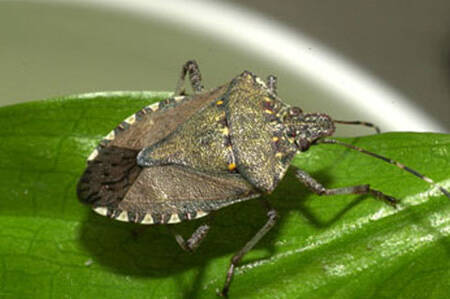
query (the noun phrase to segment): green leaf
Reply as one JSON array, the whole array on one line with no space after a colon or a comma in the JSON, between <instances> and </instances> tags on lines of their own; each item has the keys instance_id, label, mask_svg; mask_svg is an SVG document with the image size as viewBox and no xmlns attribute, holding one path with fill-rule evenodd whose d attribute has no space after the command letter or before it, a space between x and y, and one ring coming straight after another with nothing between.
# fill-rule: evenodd
<instances>
[{"instance_id":1,"label":"green leaf","mask_svg":"<svg viewBox=\"0 0 450 299\"><path fill-rule=\"evenodd\" d=\"M0 112L0 298L215 298L215 290L222 287L230 258L263 224L266 219L264 210L256 199L226 208L217 213L212 230L197 252L189 255L180 249L166 226L143 226L115 221L95 214L77 201L75 190L77 181L85 166L85 160L98 141L124 118L152 102L163 99L168 93L115 92L84 95L4 107ZM291 170L277 190L267 198L280 213L279 223L244 259L231 287L230 298L447 298L450 291L450 202L437 189L394 166L337 145L318 145L296 157L294 164L310 173L326 186L332 188L369 182L374 188L401 199L399 208L395 209L370 197L346 196L317 197L298 182ZM450 134L388 133L379 135L343 140L397 160L427 175L446 188L450 188ZM201 223L201 219L173 226L186 237Z\"/></svg>"}]
</instances>

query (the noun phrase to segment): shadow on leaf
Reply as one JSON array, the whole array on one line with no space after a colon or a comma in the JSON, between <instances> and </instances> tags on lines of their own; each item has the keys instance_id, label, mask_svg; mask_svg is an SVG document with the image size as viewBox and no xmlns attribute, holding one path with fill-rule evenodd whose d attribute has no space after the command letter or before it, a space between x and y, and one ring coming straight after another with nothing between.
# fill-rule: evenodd
<instances>
[{"instance_id":1,"label":"shadow on leaf","mask_svg":"<svg viewBox=\"0 0 450 299\"><path fill-rule=\"evenodd\" d=\"M195 269L196 274L192 287L188 287L182 292L194 298L201 286L205 275L204 269L212 259L223 258L223 270L217 278L219 288L224 280L230 257L236 252L263 226L267 219L264 207L259 203L257 198L244 203L234 205L220 210L215 213L211 231L196 252L192 253L185 252L178 246L168 228L164 225L145 226L131 223L123 223L90 213L84 223L79 237L82 244L92 255L96 262L116 273L138 277L167 277ZM274 245L278 232L283 226L291 211L297 211L313 225L319 228L330 226L360 201L354 202L346 207L331 220L324 222L318 219L312 210L304 205L311 193L296 179L294 170L290 169L284 179L272 195L266 197L279 213L279 221L271 231L256 245L254 249L263 249L267 258L273 255L275 251ZM199 219L174 225L176 231L182 234L186 238L205 220ZM316 177L325 183L329 183L331 179L324 173L317 173ZM256 261L250 253L248 258L244 258L242 265Z\"/></svg>"}]
</instances>

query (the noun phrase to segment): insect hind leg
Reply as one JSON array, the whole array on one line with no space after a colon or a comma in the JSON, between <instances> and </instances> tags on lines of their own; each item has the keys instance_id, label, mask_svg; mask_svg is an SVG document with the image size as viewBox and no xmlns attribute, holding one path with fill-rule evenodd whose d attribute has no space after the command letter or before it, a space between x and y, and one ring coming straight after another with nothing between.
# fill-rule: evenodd
<instances>
[{"instance_id":1,"label":"insect hind leg","mask_svg":"<svg viewBox=\"0 0 450 299\"><path fill-rule=\"evenodd\" d=\"M226 280L221 292L217 295L227 297L228 292L234 273L235 268L248 251L250 251L262 238L275 224L278 218L278 214L276 210L271 207L267 200L262 199L262 202L266 207L268 211L267 214L268 218L267 221L253 237L246 243L244 247L239 250L232 258L229 268L227 272Z\"/></svg>"},{"instance_id":2,"label":"insect hind leg","mask_svg":"<svg viewBox=\"0 0 450 299\"><path fill-rule=\"evenodd\" d=\"M180 77L175 90L175 95L185 95L185 79L186 75L189 75L189 79L194 93L198 93L203 92L204 88L202 84L202 77L197 62L194 60L189 60L183 65Z\"/></svg>"},{"instance_id":3,"label":"insect hind leg","mask_svg":"<svg viewBox=\"0 0 450 299\"><path fill-rule=\"evenodd\" d=\"M369 194L373 196L378 199L382 200L391 206L396 207L398 200L391 196L385 194L377 190L373 189L367 184L331 189L326 188L316 180L304 171L298 169L296 172L296 177L312 191L319 195L331 195L354 194Z\"/></svg>"}]
</instances>

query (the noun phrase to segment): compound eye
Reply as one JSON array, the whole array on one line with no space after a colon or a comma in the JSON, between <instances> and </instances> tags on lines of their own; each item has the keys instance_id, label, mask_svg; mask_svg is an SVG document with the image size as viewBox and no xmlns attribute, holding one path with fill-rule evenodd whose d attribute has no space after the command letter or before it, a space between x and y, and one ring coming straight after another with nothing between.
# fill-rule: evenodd
<instances>
[{"instance_id":1,"label":"compound eye","mask_svg":"<svg viewBox=\"0 0 450 299\"><path fill-rule=\"evenodd\" d=\"M291 107L289 111L290 116L296 116L300 115L303 111L298 107Z\"/></svg>"}]
</instances>

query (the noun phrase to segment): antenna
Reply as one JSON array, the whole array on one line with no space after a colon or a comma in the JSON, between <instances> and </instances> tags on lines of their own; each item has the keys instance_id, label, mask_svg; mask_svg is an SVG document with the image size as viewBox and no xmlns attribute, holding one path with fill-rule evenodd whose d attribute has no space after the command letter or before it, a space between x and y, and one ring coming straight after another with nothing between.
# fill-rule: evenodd
<instances>
[{"instance_id":1,"label":"antenna","mask_svg":"<svg viewBox=\"0 0 450 299\"><path fill-rule=\"evenodd\" d=\"M371 123L362 121L347 121L337 120L333 120L334 123L344 124L357 125L361 125L373 128L375 129L377 134L381 133L379 127Z\"/></svg>"},{"instance_id":2,"label":"antenna","mask_svg":"<svg viewBox=\"0 0 450 299\"><path fill-rule=\"evenodd\" d=\"M334 139L330 139L324 138L326 139L320 139L315 142L317 143L330 144L334 144L341 145L346 147L360 152L382 160L386 162L394 165L410 173L432 185L438 187L443 194L450 198L450 194L447 190L440 186L431 179L408 167L394 160L366 150L362 148L349 144Z\"/></svg>"}]
</instances>

